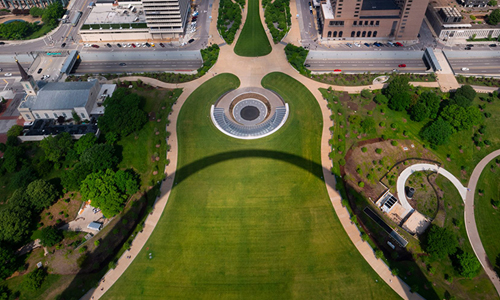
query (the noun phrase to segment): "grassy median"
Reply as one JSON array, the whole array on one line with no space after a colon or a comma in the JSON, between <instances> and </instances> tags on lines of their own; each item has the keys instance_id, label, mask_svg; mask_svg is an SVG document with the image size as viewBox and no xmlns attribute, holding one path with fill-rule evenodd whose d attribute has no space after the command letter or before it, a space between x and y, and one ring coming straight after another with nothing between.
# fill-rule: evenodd
<instances>
[{"instance_id":1,"label":"grassy median","mask_svg":"<svg viewBox=\"0 0 500 300\"><path fill-rule=\"evenodd\" d=\"M248 0L248 11L244 26L236 44L234 50L237 55L248 57L253 57L264 56L270 53L272 49L263 27L259 14L260 12L259 0Z\"/></svg>"},{"instance_id":2,"label":"grassy median","mask_svg":"<svg viewBox=\"0 0 500 300\"><path fill-rule=\"evenodd\" d=\"M240 85L237 78L228 74L219 75L200 86L187 100L180 113L178 122L179 144L179 159L175 185L164 213L151 237L133 263L105 295L104 299L350 299L395 299L399 298L374 272L357 251L345 233L332 207L325 188L320 163L321 112L315 98L303 85L286 75L272 72L263 79L263 86L279 93L291 107L291 113L286 124L274 134L265 138L250 141L233 139L218 131L209 118L209 107L225 92Z\"/></svg>"}]
</instances>

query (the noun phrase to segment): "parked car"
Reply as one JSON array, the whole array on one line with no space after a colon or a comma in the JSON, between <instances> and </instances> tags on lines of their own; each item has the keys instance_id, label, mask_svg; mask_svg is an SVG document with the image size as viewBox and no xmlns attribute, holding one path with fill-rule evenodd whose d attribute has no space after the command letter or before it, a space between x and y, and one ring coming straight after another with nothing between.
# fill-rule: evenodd
<instances>
[{"instance_id":1,"label":"parked car","mask_svg":"<svg viewBox=\"0 0 500 300\"><path fill-rule=\"evenodd\" d=\"M467 50L471 50L471 47L466 47L463 49Z\"/></svg>"},{"instance_id":2,"label":"parked car","mask_svg":"<svg viewBox=\"0 0 500 300\"><path fill-rule=\"evenodd\" d=\"M100 48L100 46L95 44L90 45L94 48Z\"/></svg>"},{"instance_id":3,"label":"parked car","mask_svg":"<svg viewBox=\"0 0 500 300\"><path fill-rule=\"evenodd\" d=\"M159 43L159 44L162 48L166 46L162 43Z\"/></svg>"},{"instance_id":4,"label":"parked car","mask_svg":"<svg viewBox=\"0 0 500 300\"><path fill-rule=\"evenodd\" d=\"M109 43L105 44L110 48L113 46Z\"/></svg>"},{"instance_id":5,"label":"parked car","mask_svg":"<svg viewBox=\"0 0 500 300\"><path fill-rule=\"evenodd\" d=\"M497 44L490 44L489 47L497 47Z\"/></svg>"},{"instance_id":6,"label":"parked car","mask_svg":"<svg viewBox=\"0 0 500 300\"><path fill-rule=\"evenodd\" d=\"M388 45L393 46L394 46L394 43L390 42L387 42Z\"/></svg>"},{"instance_id":7,"label":"parked car","mask_svg":"<svg viewBox=\"0 0 500 300\"><path fill-rule=\"evenodd\" d=\"M136 45L133 43L131 44L133 48L136 48Z\"/></svg>"},{"instance_id":8,"label":"parked car","mask_svg":"<svg viewBox=\"0 0 500 300\"><path fill-rule=\"evenodd\" d=\"M407 67L406 66L406 64L399 64L398 67L403 68Z\"/></svg>"},{"instance_id":9,"label":"parked car","mask_svg":"<svg viewBox=\"0 0 500 300\"><path fill-rule=\"evenodd\" d=\"M191 39L187 42L190 43L191 43L195 41L194 39Z\"/></svg>"},{"instance_id":10,"label":"parked car","mask_svg":"<svg viewBox=\"0 0 500 300\"><path fill-rule=\"evenodd\" d=\"M466 47L474 47L474 45L472 44L467 44Z\"/></svg>"},{"instance_id":11,"label":"parked car","mask_svg":"<svg viewBox=\"0 0 500 300\"><path fill-rule=\"evenodd\" d=\"M367 47L370 47L370 44L366 43L363 44Z\"/></svg>"},{"instance_id":12,"label":"parked car","mask_svg":"<svg viewBox=\"0 0 500 300\"><path fill-rule=\"evenodd\" d=\"M149 47L147 48L151 47L151 44L147 43L145 43L146 47Z\"/></svg>"},{"instance_id":13,"label":"parked car","mask_svg":"<svg viewBox=\"0 0 500 300\"><path fill-rule=\"evenodd\" d=\"M356 42L356 43L353 44L357 47L360 47L360 44Z\"/></svg>"},{"instance_id":14,"label":"parked car","mask_svg":"<svg viewBox=\"0 0 500 300\"><path fill-rule=\"evenodd\" d=\"M304 64L304 67L308 68L309 66L310 68L310 64Z\"/></svg>"},{"instance_id":15,"label":"parked car","mask_svg":"<svg viewBox=\"0 0 500 300\"><path fill-rule=\"evenodd\" d=\"M64 48L66 45L66 43L62 43L61 46L62 47Z\"/></svg>"},{"instance_id":16,"label":"parked car","mask_svg":"<svg viewBox=\"0 0 500 300\"><path fill-rule=\"evenodd\" d=\"M352 44L348 43L346 45L351 48L352 48Z\"/></svg>"},{"instance_id":17,"label":"parked car","mask_svg":"<svg viewBox=\"0 0 500 300\"><path fill-rule=\"evenodd\" d=\"M5 45L5 42L0 42L0 45Z\"/></svg>"},{"instance_id":18,"label":"parked car","mask_svg":"<svg viewBox=\"0 0 500 300\"><path fill-rule=\"evenodd\" d=\"M396 42L395 44L400 47L404 47L404 45L399 42Z\"/></svg>"},{"instance_id":19,"label":"parked car","mask_svg":"<svg viewBox=\"0 0 500 300\"><path fill-rule=\"evenodd\" d=\"M37 74L40 74L41 73L43 69L41 68L39 68L37 72Z\"/></svg>"},{"instance_id":20,"label":"parked car","mask_svg":"<svg viewBox=\"0 0 500 300\"><path fill-rule=\"evenodd\" d=\"M119 42L117 45L120 49L122 46Z\"/></svg>"}]
</instances>

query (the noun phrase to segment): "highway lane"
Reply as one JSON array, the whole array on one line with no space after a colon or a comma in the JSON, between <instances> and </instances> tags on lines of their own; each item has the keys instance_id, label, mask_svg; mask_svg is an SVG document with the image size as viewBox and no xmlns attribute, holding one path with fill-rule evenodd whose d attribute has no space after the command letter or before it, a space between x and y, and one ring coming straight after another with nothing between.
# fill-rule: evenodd
<instances>
[{"instance_id":1,"label":"highway lane","mask_svg":"<svg viewBox=\"0 0 500 300\"><path fill-rule=\"evenodd\" d=\"M424 72L428 69L422 59L408 60L409 59L401 60L385 60L381 59L375 60L334 60L328 59L322 60L308 59L305 63L310 65L309 69L313 71L326 72L330 71L332 72L336 69L341 69L342 71L363 72L371 71L372 72L381 72L392 71L394 68L402 72ZM406 64L406 67L398 67L399 64Z\"/></svg>"},{"instance_id":2,"label":"highway lane","mask_svg":"<svg viewBox=\"0 0 500 300\"><path fill-rule=\"evenodd\" d=\"M493 57L491 58L463 58L465 59L457 58L450 58L449 61L455 73L460 74L494 74L492 73L498 74L500 69L500 57ZM462 71L462 68L468 68L468 71Z\"/></svg>"},{"instance_id":3,"label":"highway lane","mask_svg":"<svg viewBox=\"0 0 500 300\"><path fill-rule=\"evenodd\" d=\"M96 73L112 73L135 72L147 72L170 71L186 71L195 70L202 66L202 63L198 60L171 60L167 61L163 60L156 60L154 61L134 61L112 62L104 62L100 61L96 62L88 61L82 61L74 71L75 74ZM120 63L124 63L125 65L121 67Z\"/></svg>"}]
</instances>

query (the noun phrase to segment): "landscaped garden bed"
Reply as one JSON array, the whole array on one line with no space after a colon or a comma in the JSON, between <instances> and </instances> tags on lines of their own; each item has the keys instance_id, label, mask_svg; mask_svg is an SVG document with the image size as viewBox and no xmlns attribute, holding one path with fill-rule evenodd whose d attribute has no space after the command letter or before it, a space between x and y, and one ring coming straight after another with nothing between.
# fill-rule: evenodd
<instances>
[{"instance_id":1,"label":"landscaped garden bed","mask_svg":"<svg viewBox=\"0 0 500 300\"><path fill-rule=\"evenodd\" d=\"M290 29L291 25L290 2L289 0L263 0L262 5L265 10L264 17L268 28L273 38L274 43L280 42Z\"/></svg>"},{"instance_id":2,"label":"landscaped garden bed","mask_svg":"<svg viewBox=\"0 0 500 300\"><path fill-rule=\"evenodd\" d=\"M217 21L217 28L219 33L226 42L231 45L234 40L237 31L240 27L242 20L242 14L241 10L245 7L244 6L245 1L241 1L236 3L231 0L220 0L219 5L219 13Z\"/></svg>"}]
</instances>

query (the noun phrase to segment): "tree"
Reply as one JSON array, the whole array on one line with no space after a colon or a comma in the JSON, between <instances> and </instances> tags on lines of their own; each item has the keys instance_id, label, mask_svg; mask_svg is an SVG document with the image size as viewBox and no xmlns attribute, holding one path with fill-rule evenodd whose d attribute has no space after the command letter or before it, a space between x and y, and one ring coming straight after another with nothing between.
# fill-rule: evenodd
<instances>
[{"instance_id":1,"label":"tree","mask_svg":"<svg viewBox=\"0 0 500 300\"><path fill-rule=\"evenodd\" d=\"M47 275L46 269L42 268L37 268L27 275L25 276L24 280L24 284L28 290L35 290L41 287L41 286Z\"/></svg>"},{"instance_id":2,"label":"tree","mask_svg":"<svg viewBox=\"0 0 500 300\"><path fill-rule=\"evenodd\" d=\"M62 231L53 226L49 226L42 229L40 238L42 246L51 247L62 241L63 237Z\"/></svg>"},{"instance_id":3,"label":"tree","mask_svg":"<svg viewBox=\"0 0 500 300\"><path fill-rule=\"evenodd\" d=\"M440 100L439 96L432 92L425 92L421 94L419 98L419 102L421 102L425 104L429 112L429 118L434 119L438 116L438 114L440 106Z\"/></svg>"},{"instance_id":4,"label":"tree","mask_svg":"<svg viewBox=\"0 0 500 300\"><path fill-rule=\"evenodd\" d=\"M38 178L38 177L35 170L30 166L23 166L20 171L13 174L10 181L9 186L13 189L26 188L30 183Z\"/></svg>"},{"instance_id":5,"label":"tree","mask_svg":"<svg viewBox=\"0 0 500 300\"><path fill-rule=\"evenodd\" d=\"M61 177L61 182L62 186L68 190L74 191L79 189L83 180L92 172L89 166L81 163L76 163L72 170L69 170L63 173Z\"/></svg>"},{"instance_id":6,"label":"tree","mask_svg":"<svg viewBox=\"0 0 500 300\"><path fill-rule=\"evenodd\" d=\"M61 2L57 1L56 1L46 7L43 14L42 19L43 22L51 26L56 26L58 23L58 19L59 19L63 16L64 12L64 8L62 6Z\"/></svg>"},{"instance_id":7,"label":"tree","mask_svg":"<svg viewBox=\"0 0 500 300\"><path fill-rule=\"evenodd\" d=\"M497 0L490 0L488 3L489 6L493 6L494 7L498 6L498 4Z\"/></svg>"},{"instance_id":8,"label":"tree","mask_svg":"<svg viewBox=\"0 0 500 300\"><path fill-rule=\"evenodd\" d=\"M139 189L138 178L137 174L136 174L131 170L122 171L124 170L118 170L115 175L116 185L121 191L129 195L135 194L138 190Z\"/></svg>"},{"instance_id":9,"label":"tree","mask_svg":"<svg viewBox=\"0 0 500 300\"><path fill-rule=\"evenodd\" d=\"M411 97L409 93L405 92L401 92L389 98L389 100L388 107L393 110L397 111L401 111L406 110L409 106L411 102Z\"/></svg>"},{"instance_id":10,"label":"tree","mask_svg":"<svg viewBox=\"0 0 500 300\"><path fill-rule=\"evenodd\" d=\"M73 119L75 122L75 123L79 124L81 123L81 119L79 115L74 111L72 111L72 115Z\"/></svg>"},{"instance_id":11,"label":"tree","mask_svg":"<svg viewBox=\"0 0 500 300\"><path fill-rule=\"evenodd\" d=\"M23 129L23 127L19 125L13 125L7 132L7 136L12 136L16 137L20 135L22 133Z\"/></svg>"},{"instance_id":12,"label":"tree","mask_svg":"<svg viewBox=\"0 0 500 300\"><path fill-rule=\"evenodd\" d=\"M500 9L496 9L489 15L487 20L488 24L493 25L497 25L500 21Z\"/></svg>"},{"instance_id":13,"label":"tree","mask_svg":"<svg viewBox=\"0 0 500 300\"><path fill-rule=\"evenodd\" d=\"M114 132L122 136L126 136L135 131L140 130L147 121L147 114L139 107L141 99L137 94L129 93L127 89L120 88L115 91L112 97L107 98L104 103L105 109L104 115L100 117L98 124L99 128L105 133Z\"/></svg>"},{"instance_id":14,"label":"tree","mask_svg":"<svg viewBox=\"0 0 500 300\"><path fill-rule=\"evenodd\" d=\"M354 126L356 126L360 124L361 122L361 117L358 115L350 115L348 118L349 123Z\"/></svg>"},{"instance_id":15,"label":"tree","mask_svg":"<svg viewBox=\"0 0 500 300\"><path fill-rule=\"evenodd\" d=\"M366 89L364 89L361 91L361 95L362 97L367 99L371 97L372 94L370 90Z\"/></svg>"},{"instance_id":16,"label":"tree","mask_svg":"<svg viewBox=\"0 0 500 300\"><path fill-rule=\"evenodd\" d=\"M115 172L109 169L102 171L88 175L84 181L82 182L80 192L84 201L88 200L92 200L92 206L100 208L104 216L108 218L118 214L122 209L126 199L125 191L122 191L116 184Z\"/></svg>"},{"instance_id":17,"label":"tree","mask_svg":"<svg viewBox=\"0 0 500 300\"><path fill-rule=\"evenodd\" d=\"M479 271L481 267L480 263L474 255L468 252L464 252L459 254L458 253L457 257L459 264L458 270L460 274L461 275L470 279L474 278L479 272Z\"/></svg>"},{"instance_id":18,"label":"tree","mask_svg":"<svg viewBox=\"0 0 500 300\"><path fill-rule=\"evenodd\" d=\"M12 296L12 293L10 289L5 285L1 285L0 288L0 300L9 300L14 299L10 296Z\"/></svg>"},{"instance_id":19,"label":"tree","mask_svg":"<svg viewBox=\"0 0 500 300\"><path fill-rule=\"evenodd\" d=\"M10 276L16 269L15 265L16 257L17 257L14 252L10 249L0 246L0 279L2 280ZM0 299L2 299L1 296Z\"/></svg>"},{"instance_id":20,"label":"tree","mask_svg":"<svg viewBox=\"0 0 500 300\"><path fill-rule=\"evenodd\" d=\"M453 232L445 228L440 227L433 224L428 234L426 244L426 252L432 256L439 259L444 258L448 255L452 255L456 252L458 245L458 241L456 237Z\"/></svg>"},{"instance_id":21,"label":"tree","mask_svg":"<svg viewBox=\"0 0 500 300\"><path fill-rule=\"evenodd\" d=\"M413 121L420 122L428 118L429 116L429 110L425 104L421 102L418 102L418 103L411 107L409 111L410 115L410 116Z\"/></svg>"},{"instance_id":22,"label":"tree","mask_svg":"<svg viewBox=\"0 0 500 300\"><path fill-rule=\"evenodd\" d=\"M472 102L475 98L477 93L476 92L470 85L464 85L459 88L456 91L453 97L454 98L458 96L462 96L468 99Z\"/></svg>"},{"instance_id":23,"label":"tree","mask_svg":"<svg viewBox=\"0 0 500 300\"><path fill-rule=\"evenodd\" d=\"M395 96L400 94L407 93L410 89L409 83L409 79L407 76L401 75L399 76L395 76L393 80L389 83L388 87L384 90L384 94L387 95L388 99L391 100L391 98Z\"/></svg>"},{"instance_id":24,"label":"tree","mask_svg":"<svg viewBox=\"0 0 500 300\"><path fill-rule=\"evenodd\" d=\"M36 7L32 7L29 12L31 16L35 17L39 17L43 15L44 10L42 8Z\"/></svg>"},{"instance_id":25,"label":"tree","mask_svg":"<svg viewBox=\"0 0 500 300\"><path fill-rule=\"evenodd\" d=\"M6 151L7 147L8 146L4 143L0 143L0 152L4 152L3 153Z\"/></svg>"},{"instance_id":26,"label":"tree","mask_svg":"<svg viewBox=\"0 0 500 300\"><path fill-rule=\"evenodd\" d=\"M14 173L16 171L20 158L23 156L24 152L21 147L13 146L7 146L7 148L5 152L4 153L2 166L4 167L6 171L10 173Z\"/></svg>"},{"instance_id":27,"label":"tree","mask_svg":"<svg viewBox=\"0 0 500 300\"><path fill-rule=\"evenodd\" d=\"M40 211L52 205L53 202L57 199L58 195L57 191L53 185L44 180L40 179L34 181L29 184L26 190L26 194L30 199L32 206L36 211Z\"/></svg>"},{"instance_id":28,"label":"tree","mask_svg":"<svg viewBox=\"0 0 500 300\"><path fill-rule=\"evenodd\" d=\"M10 242L15 243L19 243L30 234L31 216L31 211L25 209L21 207L17 207L9 205L0 211L0 241Z\"/></svg>"},{"instance_id":29,"label":"tree","mask_svg":"<svg viewBox=\"0 0 500 300\"><path fill-rule=\"evenodd\" d=\"M113 169L116 165L118 163L118 159L115 155L115 150L113 146L109 144L98 144L88 149L82 154L80 159L81 163L87 165L93 172L101 170L109 169Z\"/></svg>"},{"instance_id":30,"label":"tree","mask_svg":"<svg viewBox=\"0 0 500 300\"><path fill-rule=\"evenodd\" d=\"M452 125L456 131L464 130L469 129L474 125L478 125L482 120L482 115L477 107L468 107L467 109L461 106L455 104L445 106L441 113L441 117L446 121Z\"/></svg>"},{"instance_id":31,"label":"tree","mask_svg":"<svg viewBox=\"0 0 500 300\"><path fill-rule=\"evenodd\" d=\"M469 107L472 103L472 101L465 97L461 95L457 95L459 96L454 96L454 98L452 99L450 99L450 104L453 105L457 105L465 108Z\"/></svg>"},{"instance_id":32,"label":"tree","mask_svg":"<svg viewBox=\"0 0 500 300\"><path fill-rule=\"evenodd\" d=\"M421 132L421 137L429 142L434 145L441 145L446 143L453 132L453 127L447 122L440 118L435 121L433 121L430 125L423 128Z\"/></svg>"},{"instance_id":33,"label":"tree","mask_svg":"<svg viewBox=\"0 0 500 300\"><path fill-rule=\"evenodd\" d=\"M74 147L73 148L76 152L79 156L80 155L93 146L94 146L97 140L95 134L91 133L87 133L82 137L74 143Z\"/></svg>"},{"instance_id":34,"label":"tree","mask_svg":"<svg viewBox=\"0 0 500 300\"><path fill-rule=\"evenodd\" d=\"M70 133L64 132L54 136L51 135L45 138L40 142L40 146L44 151L47 159L54 162L58 162L61 161L68 151L72 146L73 142Z\"/></svg>"},{"instance_id":35,"label":"tree","mask_svg":"<svg viewBox=\"0 0 500 300\"><path fill-rule=\"evenodd\" d=\"M379 94L375 96L374 101L375 102L379 104L387 104L388 102L388 100L386 96L382 94Z\"/></svg>"}]
</instances>

